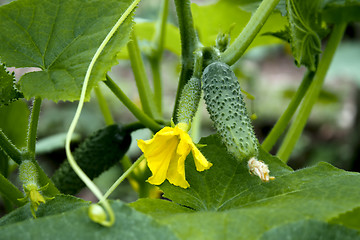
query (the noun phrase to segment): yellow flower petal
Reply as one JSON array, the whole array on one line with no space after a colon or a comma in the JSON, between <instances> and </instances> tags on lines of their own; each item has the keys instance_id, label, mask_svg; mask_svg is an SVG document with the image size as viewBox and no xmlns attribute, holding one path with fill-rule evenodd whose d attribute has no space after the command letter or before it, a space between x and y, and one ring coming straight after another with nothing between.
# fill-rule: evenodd
<instances>
[{"instance_id":1,"label":"yellow flower petal","mask_svg":"<svg viewBox=\"0 0 360 240\"><path fill-rule=\"evenodd\" d=\"M148 179L148 182L152 184L157 185L161 184L166 179L168 167L173 156L176 152L176 150L178 143L178 139L173 136L163 136L159 135L154 137L150 143L146 143L146 141L140 140L138 141L138 145L143 152L145 157L147 160L149 168L152 172L153 176Z\"/></svg>"},{"instance_id":2,"label":"yellow flower petal","mask_svg":"<svg viewBox=\"0 0 360 240\"><path fill-rule=\"evenodd\" d=\"M209 169L212 165L212 163L208 162L201 152L199 151L197 147L193 144L191 151L192 151L193 156L195 164L197 171L203 171Z\"/></svg>"},{"instance_id":3,"label":"yellow flower petal","mask_svg":"<svg viewBox=\"0 0 360 240\"><path fill-rule=\"evenodd\" d=\"M185 177L185 161L188 154L192 151L197 171L202 171L208 169L212 166L197 148L190 137L187 132L183 130L187 125L185 126L165 127L157 133L154 136L151 140L144 141L142 140L138 140L138 146L143 152L149 167L153 175L148 180L149 183L156 185L163 183L167 178L171 184L185 188L190 186Z\"/></svg>"}]
</instances>

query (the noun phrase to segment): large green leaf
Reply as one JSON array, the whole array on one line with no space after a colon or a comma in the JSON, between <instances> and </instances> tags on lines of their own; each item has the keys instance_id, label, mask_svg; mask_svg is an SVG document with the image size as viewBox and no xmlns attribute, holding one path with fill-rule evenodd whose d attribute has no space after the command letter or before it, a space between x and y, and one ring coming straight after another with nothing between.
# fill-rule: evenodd
<instances>
[{"instance_id":1,"label":"large green leaf","mask_svg":"<svg viewBox=\"0 0 360 240\"><path fill-rule=\"evenodd\" d=\"M287 13L289 24L290 41L293 55L298 66L304 65L314 72L317 66L317 59L321 51L321 40L318 34L321 28L321 22L319 18L319 13L321 6L322 0L287 0Z\"/></svg>"},{"instance_id":2,"label":"large green leaf","mask_svg":"<svg viewBox=\"0 0 360 240\"><path fill-rule=\"evenodd\" d=\"M78 100L80 95L83 80L90 61L107 34L118 19L132 2L131 0L109 0L105 1L97 0L90 1L76 0L19 0L0 7L0 52L1 60L9 66L20 67L38 67L41 71L27 73L20 80L21 90L27 98L38 96L56 101L63 100ZM96 83L104 79L106 72L117 63L116 56L123 45L127 43L132 24L132 18L128 17L103 51L93 69L89 85L89 92Z\"/></svg>"},{"instance_id":3,"label":"large green leaf","mask_svg":"<svg viewBox=\"0 0 360 240\"><path fill-rule=\"evenodd\" d=\"M109 228L101 226L91 221L88 216L88 206L82 207L59 214L43 217L36 219L29 219L18 223L6 225L0 228L0 233L1 239L24 240L29 239L51 239L64 240L75 239L79 240L83 239L87 240L98 239L106 240L109 239L144 239L148 240L152 239L157 240L162 239L167 240L178 239L168 228L157 223L150 217L136 211L118 201L114 201L111 205L115 213L116 221L114 225Z\"/></svg>"},{"instance_id":4,"label":"large green leaf","mask_svg":"<svg viewBox=\"0 0 360 240\"><path fill-rule=\"evenodd\" d=\"M259 158L265 161L269 166L271 173L276 179L267 183L263 183L255 176L250 175L244 163L240 163L229 154L224 146L219 144L220 140L213 136L204 139L199 143L208 145L200 149L205 156L213 165L210 169L203 172L196 172L191 155L186 159L186 176L191 188L185 189L165 183L161 186L165 193L173 202L161 200L152 200L144 199L131 204L134 208L155 218L162 224L167 225L183 239L221 239L225 238L232 239L259 239L263 234L272 229L284 226L283 231L290 231L286 225L294 222L305 221L304 225L309 220L315 220L326 222L337 217L341 214L359 207L360 190L358 187L360 183L360 174L343 171L325 163L321 163L313 167L295 171L290 170L287 166L281 163L279 159L261 151ZM357 220L357 225L360 225L360 216L354 214L351 216ZM322 226L314 226L314 230L323 230ZM356 224L353 219L352 224Z\"/></svg>"},{"instance_id":5,"label":"large green leaf","mask_svg":"<svg viewBox=\"0 0 360 240\"><path fill-rule=\"evenodd\" d=\"M246 5L246 1L237 1L221 0L213 4L200 6L193 3L191 7L193 15L195 27L198 33L200 40L204 46L208 46L215 45L215 40L219 32L227 33L232 28L230 36L233 41L236 38L245 26L251 17L252 13L241 9L240 6ZM278 31L285 27L286 22L286 18L281 16L280 12L274 12L269 18L258 35L251 44L249 48L261 45L278 43L282 43L280 40L271 36L263 36L261 33Z\"/></svg>"},{"instance_id":6,"label":"large green leaf","mask_svg":"<svg viewBox=\"0 0 360 240\"><path fill-rule=\"evenodd\" d=\"M262 184L258 177L250 175L248 170L246 161L240 162L227 152L225 146L218 143L222 141L215 136L211 136L201 141L200 144L205 144L208 146L200 149L204 155L214 166L203 172L197 172L191 155L186 161L186 178L192 187L186 189L175 187L167 182L160 186L164 192L166 197L178 203L192 208L197 210L208 211L217 211L224 210L247 203L249 200L246 193L249 193L258 191L262 193L273 194L284 193L284 191L292 191L293 187L284 189L278 188L277 185L282 185L283 181L280 179L274 182ZM276 177L289 174L293 171L277 158L271 156L261 150L259 158L269 164L271 175ZM253 194L252 198L257 197Z\"/></svg>"}]
</instances>

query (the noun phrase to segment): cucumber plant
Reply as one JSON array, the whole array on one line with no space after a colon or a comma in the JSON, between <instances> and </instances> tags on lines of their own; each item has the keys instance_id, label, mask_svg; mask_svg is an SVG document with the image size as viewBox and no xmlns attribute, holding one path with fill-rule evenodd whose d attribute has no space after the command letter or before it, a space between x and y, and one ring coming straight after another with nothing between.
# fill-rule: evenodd
<instances>
[{"instance_id":1,"label":"cucumber plant","mask_svg":"<svg viewBox=\"0 0 360 240\"><path fill-rule=\"evenodd\" d=\"M154 1L141 0L14 0L0 6L0 195L6 213L0 219L0 239L28 239L41 238L68 239L76 236L81 239L152 239L283 239L294 238L312 239L311 234L331 239L360 239L360 189L360 174L339 169L325 163L294 171L287 163L305 127L314 106L318 99L331 62L349 24L356 31L353 22L359 22L360 1L308 0L205 1L201 5L189 0L158 0L154 9ZM244 65L244 54L259 46L265 47L270 44L284 45L297 67L307 68L303 80L286 109L263 140L258 138L242 93L246 85L240 87L239 78ZM51 177L43 156L37 152L37 142L39 121L49 110L50 101L78 105L72 122L68 127L65 142L61 138L55 145L65 151L67 158ZM91 134L73 151L71 143L72 135L76 130L83 107L94 102L99 104L105 125ZM137 89L138 101L112 69L119 61L130 66L134 80ZM176 94L169 97L167 87L175 84L169 71L170 59L180 66ZM119 187L123 195L137 193L139 198L128 204L111 194ZM97 199L90 203L82 199L78 193L86 185ZM146 140L135 139L140 128L147 128L154 137ZM16 78L10 67L31 69L25 74ZM111 168L119 163L122 169L116 181L110 175L119 168ZM137 120L125 116L120 105L124 105ZM252 102L252 107L267 104L260 99ZM216 133L206 137L201 130L205 128ZM95 182L110 187L105 193ZM209 122L204 113L203 99L210 117ZM131 146L136 140L144 153ZM269 154L275 145L279 149L275 156ZM55 107L60 117L61 105L50 105ZM146 19L157 14L157 19ZM172 53L179 58L169 57Z\"/></svg>"}]
</instances>

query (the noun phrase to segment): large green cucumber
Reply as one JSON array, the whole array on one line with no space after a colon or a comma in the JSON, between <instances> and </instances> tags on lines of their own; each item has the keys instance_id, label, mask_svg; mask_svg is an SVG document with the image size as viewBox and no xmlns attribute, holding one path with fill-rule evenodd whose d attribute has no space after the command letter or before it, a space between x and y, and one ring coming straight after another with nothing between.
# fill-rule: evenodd
<instances>
[{"instance_id":1,"label":"large green cucumber","mask_svg":"<svg viewBox=\"0 0 360 240\"><path fill-rule=\"evenodd\" d=\"M258 153L258 147L252 124L248 115L244 101L241 92L240 85L236 76L227 64L220 62L213 62L206 67L202 76L202 86L204 93L204 97L210 117L214 123L214 125L223 142L230 153L240 160L248 160L252 157L257 157Z\"/></svg>"},{"instance_id":2,"label":"large green cucumber","mask_svg":"<svg viewBox=\"0 0 360 240\"><path fill-rule=\"evenodd\" d=\"M119 161L127 151L131 142L131 137L129 132L124 130L117 125L111 125L97 131L86 139L74 151L73 155L78 164L91 180L96 177ZM85 185L72 169L68 161L65 160L53 176L52 179L57 188L63 193L70 194L74 194L81 190Z\"/></svg>"}]
</instances>

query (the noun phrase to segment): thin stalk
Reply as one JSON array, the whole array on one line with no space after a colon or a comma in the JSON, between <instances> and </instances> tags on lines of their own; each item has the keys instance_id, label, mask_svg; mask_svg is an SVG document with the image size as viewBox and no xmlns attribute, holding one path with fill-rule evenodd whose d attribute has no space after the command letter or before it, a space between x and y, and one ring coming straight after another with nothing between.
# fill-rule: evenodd
<instances>
[{"instance_id":1,"label":"thin stalk","mask_svg":"<svg viewBox=\"0 0 360 240\"><path fill-rule=\"evenodd\" d=\"M108 105L106 100L101 91L100 86L98 86L94 88L95 93L99 104L100 109L104 118L106 125L110 125L114 124L114 120L111 113Z\"/></svg>"},{"instance_id":2,"label":"thin stalk","mask_svg":"<svg viewBox=\"0 0 360 240\"><path fill-rule=\"evenodd\" d=\"M27 137L27 150L30 155L29 157L32 157L30 158L35 159L35 152L36 142L37 130L39 118L41 107L42 100L40 97L36 97L33 102L33 104L30 118L29 123L29 125Z\"/></svg>"},{"instance_id":3,"label":"thin stalk","mask_svg":"<svg viewBox=\"0 0 360 240\"><path fill-rule=\"evenodd\" d=\"M344 32L346 28L346 23L342 23L334 26L334 28L331 34L330 38L324 51L317 70L315 74L314 79L309 88L305 96L296 118L291 125L279 150L277 155L282 161L287 162L295 145L299 138L303 130L310 115L312 109L315 103L318 98L320 92L328 69L330 65L336 50L343 36Z\"/></svg>"},{"instance_id":4,"label":"thin stalk","mask_svg":"<svg viewBox=\"0 0 360 240\"><path fill-rule=\"evenodd\" d=\"M156 26L155 33L153 40L153 47L150 57L149 55L149 60L153 76L154 92L155 103L160 116L162 116L162 89L161 66L161 61L164 48L164 44L166 32L166 26L169 8L169 0L163 0L158 21Z\"/></svg>"},{"instance_id":5,"label":"thin stalk","mask_svg":"<svg viewBox=\"0 0 360 240\"><path fill-rule=\"evenodd\" d=\"M160 11L159 19L156 26L155 34L153 39L154 47L155 47L152 58L156 58L161 59L164 47L164 44L166 32L166 27L169 9L169 0L162 0L162 5Z\"/></svg>"},{"instance_id":6,"label":"thin stalk","mask_svg":"<svg viewBox=\"0 0 360 240\"><path fill-rule=\"evenodd\" d=\"M162 82L160 66L161 66L160 62L161 58L153 58L149 60L152 72L154 88L154 99L157 110L160 116L162 116Z\"/></svg>"},{"instance_id":7,"label":"thin stalk","mask_svg":"<svg viewBox=\"0 0 360 240\"><path fill-rule=\"evenodd\" d=\"M221 55L222 60L229 65L233 65L245 52L263 26L270 15L280 0L263 0L245 27L229 48L224 51Z\"/></svg>"},{"instance_id":8,"label":"thin stalk","mask_svg":"<svg viewBox=\"0 0 360 240\"><path fill-rule=\"evenodd\" d=\"M295 94L292 98L289 104L284 112L278 120L268 135L265 139L262 144L263 149L267 151L270 151L287 127L292 117L296 111L301 102L311 83L316 72L308 71L305 75L300 85Z\"/></svg>"},{"instance_id":9,"label":"thin stalk","mask_svg":"<svg viewBox=\"0 0 360 240\"><path fill-rule=\"evenodd\" d=\"M24 197L24 194L17 188L7 179L1 174L0 175L0 192L1 192L3 197L5 197L14 204L19 207L20 206L24 205L26 202L22 202L18 200Z\"/></svg>"},{"instance_id":10,"label":"thin stalk","mask_svg":"<svg viewBox=\"0 0 360 240\"><path fill-rule=\"evenodd\" d=\"M149 81L147 77L145 69L137 39L135 34L133 30L131 37L133 39L127 44L127 48L129 53L129 56L135 79L142 107L142 108L147 115L151 117L158 117L157 110L155 105L154 98L150 85Z\"/></svg>"},{"instance_id":11,"label":"thin stalk","mask_svg":"<svg viewBox=\"0 0 360 240\"><path fill-rule=\"evenodd\" d=\"M22 158L22 153L11 141L3 132L0 128L0 146L7 155L14 160L17 164L21 164Z\"/></svg>"},{"instance_id":12,"label":"thin stalk","mask_svg":"<svg viewBox=\"0 0 360 240\"><path fill-rule=\"evenodd\" d=\"M155 132L159 131L162 127L135 105L126 95L112 79L107 75L106 77L106 81L104 82L109 88L118 98L133 114L137 119L154 132Z\"/></svg>"},{"instance_id":13,"label":"thin stalk","mask_svg":"<svg viewBox=\"0 0 360 240\"><path fill-rule=\"evenodd\" d=\"M193 54L198 47L198 40L194 26L192 16L190 4L191 4L191 0L175 0L176 11L178 19L181 41L181 58L182 66L178 86L173 114L173 119L174 123L177 123L177 111L181 94L183 88L187 82L191 77L193 73L194 59Z\"/></svg>"},{"instance_id":14,"label":"thin stalk","mask_svg":"<svg viewBox=\"0 0 360 240\"><path fill-rule=\"evenodd\" d=\"M104 195L104 199L107 199L111 194L119 185L129 174L131 174L134 169L145 159L144 155L141 155L131 166L131 167L126 170L119 178L109 189Z\"/></svg>"}]
</instances>

